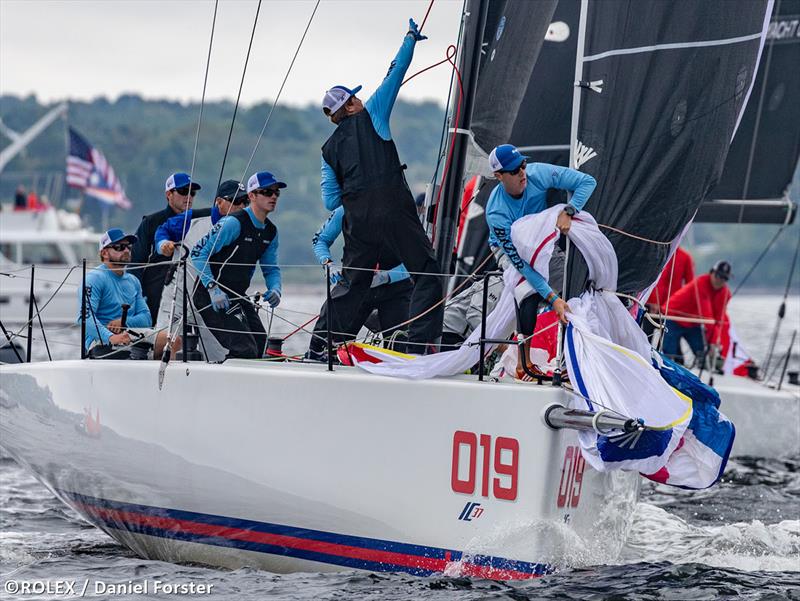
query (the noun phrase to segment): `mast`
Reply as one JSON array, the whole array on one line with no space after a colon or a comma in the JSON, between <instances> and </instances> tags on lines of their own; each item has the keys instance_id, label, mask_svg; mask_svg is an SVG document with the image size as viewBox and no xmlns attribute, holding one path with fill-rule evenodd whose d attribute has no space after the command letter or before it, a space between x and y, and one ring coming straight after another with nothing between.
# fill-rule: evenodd
<instances>
[{"instance_id":1,"label":"mast","mask_svg":"<svg viewBox=\"0 0 800 601\"><path fill-rule=\"evenodd\" d=\"M59 117L66 114L68 103L63 103L58 105L49 111L33 125L23 133L18 135L12 142L0 152L0 172L2 172L5 166L20 152L26 147L51 124Z\"/></svg>"},{"instance_id":2,"label":"mast","mask_svg":"<svg viewBox=\"0 0 800 601\"><path fill-rule=\"evenodd\" d=\"M437 220L435 232L435 248L439 273L450 273L462 189L466 152L470 141L469 136L481 54L483 35L490 0L468 0L463 17L466 21L461 43L459 67L463 90L463 94L458 122L451 123L450 140L454 137L452 153L452 161L442 184L441 205L437 209ZM454 117L459 100L459 94L455 93L451 113Z\"/></svg>"}]
</instances>

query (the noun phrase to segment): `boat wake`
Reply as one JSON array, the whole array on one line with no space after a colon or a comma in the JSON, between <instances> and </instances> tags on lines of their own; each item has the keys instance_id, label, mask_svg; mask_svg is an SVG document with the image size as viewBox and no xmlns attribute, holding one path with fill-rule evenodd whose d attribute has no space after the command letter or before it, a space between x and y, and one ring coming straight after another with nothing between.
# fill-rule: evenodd
<instances>
[{"instance_id":1,"label":"boat wake","mask_svg":"<svg viewBox=\"0 0 800 601\"><path fill-rule=\"evenodd\" d=\"M633 515L633 522L627 541L618 560L623 564L642 562L700 563L716 567L732 568L747 571L800 571L800 520L785 520L771 524L766 524L759 520L726 524L718 526L701 526L693 525L659 507L646 503L639 503Z\"/></svg>"}]
</instances>

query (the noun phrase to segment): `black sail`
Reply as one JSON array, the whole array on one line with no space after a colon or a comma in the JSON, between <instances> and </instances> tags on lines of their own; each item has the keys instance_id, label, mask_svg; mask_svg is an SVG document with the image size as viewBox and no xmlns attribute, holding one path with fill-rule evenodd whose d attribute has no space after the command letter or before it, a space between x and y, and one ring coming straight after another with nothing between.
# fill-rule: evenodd
<instances>
[{"instance_id":1,"label":"black sail","mask_svg":"<svg viewBox=\"0 0 800 601\"><path fill-rule=\"evenodd\" d=\"M776 0L751 98L731 146L719 184L711 192L710 199L702 204L694 221L703 222L784 223L794 218L794 206L785 196L797 167L800 154L800 0Z\"/></svg>"},{"instance_id":2,"label":"black sail","mask_svg":"<svg viewBox=\"0 0 800 601\"><path fill-rule=\"evenodd\" d=\"M669 253L669 243L679 235L721 175L731 139L751 92L771 2L744 0L703 0L675 3L658 0L585 0L586 19L584 51L580 69L579 118L574 144L577 169L595 176L599 184L585 208L595 216L614 246L619 262L618 290L635 295L655 281ZM583 260L571 253L568 291L574 295L584 287L587 275Z\"/></svg>"},{"instance_id":3,"label":"black sail","mask_svg":"<svg viewBox=\"0 0 800 601\"><path fill-rule=\"evenodd\" d=\"M484 92L476 100L476 111L483 115L472 128L485 154L498 144L511 143L517 146L535 161L568 165L570 122L579 7L579 0L559 0L553 12L551 4L526 1L509 3L491 2L484 40L487 49L482 60L478 88ZM487 160L482 153L475 153L471 174L482 173L486 177L478 195L469 205L459 241L457 272L470 273L488 256L488 230L484 213L489 194L496 184L491 175L482 168ZM507 109L498 112L494 97L505 93L506 82L498 88L495 75L503 75L508 62L517 69L528 68L528 77L517 72L512 80L518 83L527 82L526 88L514 87L514 101ZM497 43L503 40L512 41L523 34L531 46L539 45L537 61L521 61L518 54L497 53ZM536 34L542 38L531 37L530 28L520 32L501 31L499 41L497 35L500 21L505 14L504 30L511 14L514 23L537 21ZM503 121L500 127L492 128L491 120ZM529 51L523 56L534 57L533 52ZM549 23L543 19L550 14Z\"/></svg>"}]
</instances>

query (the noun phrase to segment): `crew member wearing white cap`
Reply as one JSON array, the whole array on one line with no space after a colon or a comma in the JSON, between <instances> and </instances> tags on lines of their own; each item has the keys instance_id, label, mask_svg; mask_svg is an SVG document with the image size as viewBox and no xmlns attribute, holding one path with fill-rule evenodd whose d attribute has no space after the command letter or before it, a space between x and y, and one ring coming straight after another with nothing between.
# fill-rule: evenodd
<instances>
[{"instance_id":1,"label":"crew member wearing white cap","mask_svg":"<svg viewBox=\"0 0 800 601\"><path fill-rule=\"evenodd\" d=\"M160 211L144 216L136 232L137 241L131 250L131 261L136 268L131 271L140 280L145 298L154 324L156 320L163 290L171 261L170 257L159 254L154 246L154 239L157 228L170 218L191 208L195 194L202 186L192 181L188 173L178 172L169 176L165 183L165 194L167 206ZM210 215L210 209L202 209L194 215L197 217Z\"/></svg>"},{"instance_id":2,"label":"crew member wearing white cap","mask_svg":"<svg viewBox=\"0 0 800 601\"><path fill-rule=\"evenodd\" d=\"M414 274L415 284L410 310L411 316L422 315L411 323L409 333L410 351L421 354L441 336L442 307L426 312L442 298L442 282L437 275L427 275L438 271L433 249L418 217L414 199L408 187L389 126L389 118L404 76L410 64L416 42L424 39L412 19L402 45L381 85L364 104L356 95L362 86L351 89L337 85L327 91L323 100L323 111L337 127L322 148L321 190L324 204L329 211L344 205L344 275L350 286L350 291L333 302L330 308L331 320L347 311L336 309L341 304L354 305L353 299L368 293L375 265L396 265L401 262ZM338 330L337 324L332 323L332 328Z\"/></svg>"},{"instance_id":3,"label":"crew member wearing white cap","mask_svg":"<svg viewBox=\"0 0 800 601\"><path fill-rule=\"evenodd\" d=\"M191 259L202 283L194 293L194 302L206 324L223 347L229 350L227 357L258 358L263 356L266 345L266 332L252 304L246 296L256 265L260 265L267 287L263 297L273 309L281 301L281 274L278 265L278 230L267 216L275 210L281 188L286 188L286 183L277 180L270 172L263 171L254 174L248 179L247 188L250 205L245 209L219 220L191 251Z\"/></svg>"},{"instance_id":4,"label":"crew member wearing white cap","mask_svg":"<svg viewBox=\"0 0 800 601\"><path fill-rule=\"evenodd\" d=\"M131 259L131 247L137 240L136 235L126 235L121 229L111 228L100 239L99 250L102 264L87 273L85 286L87 310L85 348L90 349L90 356L100 356L98 344L103 346L103 353L111 353L110 358L114 357L114 347L130 345L133 341L131 333L137 333L154 343L154 356L160 358L167 339L166 331L155 333L151 328L151 316L143 295L139 280L124 270ZM123 305L129 306L124 327L122 321ZM174 350L180 349L180 339L176 339ZM79 293L79 306L82 301ZM82 319L79 313L78 322Z\"/></svg>"},{"instance_id":5,"label":"crew member wearing white cap","mask_svg":"<svg viewBox=\"0 0 800 601\"><path fill-rule=\"evenodd\" d=\"M536 292L521 300L520 307L521 335L528 337L534 332L539 304L543 299L554 309L562 321L566 320L565 314L569 308L566 302L551 288L546 279L521 258L511 238L511 227L514 222L526 215L539 213L547 208L546 197L549 189L565 190L574 194L558 218L557 227L562 234L566 234L570 228L572 217L582 209L596 187L596 181L592 176L573 169L544 163L528 163L528 157L522 155L512 144L502 144L491 151L489 158L490 168L500 183L490 194L486 207L486 218L489 230L489 243L493 250L500 249ZM517 369L518 377L525 379L521 364Z\"/></svg>"}]
</instances>

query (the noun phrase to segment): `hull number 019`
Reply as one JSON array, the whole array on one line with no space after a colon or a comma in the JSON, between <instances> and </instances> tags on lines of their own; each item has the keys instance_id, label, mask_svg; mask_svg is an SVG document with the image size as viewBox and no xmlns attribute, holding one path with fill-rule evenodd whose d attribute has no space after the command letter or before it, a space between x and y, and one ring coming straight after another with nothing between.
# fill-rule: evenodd
<instances>
[{"instance_id":1,"label":"hull number 019","mask_svg":"<svg viewBox=\"0 0 800 601\"><path fill-rule=\"evenodd\" d=\"M557 503L557 508L563 508L567 507L576 508L579 504L582 487L582 481L585 465L585 461L578 446L568 446L565 452L564 461L562 466L561 477L558 490Z\"/></svg>"},{"instance_id":2,"label":"hull number 019","mask_svg":"<svg viewBox=\"0 0 800 601\"><path fill-rule=\"evenodd\" d=\"M518 484L519 445L518 439L504 437L496 437L493 442L491 435L462 431L456 431L453 436L452 455L451 486L454 492L466 494L476 494L476 489L483 498L492 496L497 499L512 501L517 498ZM478 461L479 454L481 458L479 472Z\"/></svg>"}]
</instances>

